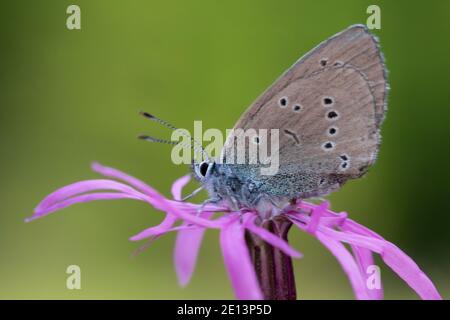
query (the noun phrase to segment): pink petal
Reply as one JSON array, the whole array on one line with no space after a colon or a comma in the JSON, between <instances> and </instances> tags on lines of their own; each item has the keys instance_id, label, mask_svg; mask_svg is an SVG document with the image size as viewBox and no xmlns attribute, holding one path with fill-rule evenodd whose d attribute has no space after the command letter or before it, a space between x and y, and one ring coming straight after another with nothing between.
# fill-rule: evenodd
<instances>
[{"instance_id":1,"label":"pink petal","mask_svg":"<svg viewBox=\"0 0 450 320\"><path fill-rule=\"evenodd\" d=\"M86 193L91 191L108 190L112 190L117 191L135 196L141 199L146 199L145 195L126 185L115 181L102 179L100 180L90 180L77 182L61 188L57 190L49 195L37 206L36 211L40 211L58 202L79 194Z\"/></svg>"},{"instance_id":2,"label":"pink petal","mask_svg":"<svg viewBox=\"0 0 450 320\"><path fill-rule=\"evenodd\" d=\"M144 189L146 194L139 192L133 188L124 184L111 180L99 179L101 180L90 180L74 183L59 189L49 195L39 204L35 210L35 212L42 212L47 208L70 197L86 192L104 190L112 190L124 193L145 201L157 209L170 213L182 219L203 227L220 228L224 223L212 221L198 217L189 212L178 209L176 205L174 205L172 201L167 199L151 188ZM117 175L116 171L113 175ZM90 199L95 200L95 197ZM108 170L114 170L109 168ZM138 184L136 181L133 182Z\"/></svg>"},{"instance_id":3,"label":"pink petal","mask_svg":"<svg viewBox=\"0 0 450 320\"><path fill-rule=\"evenodd\" d=\"M401 250L391 243L386 242L383 252L381 255L384 262L406 282L422 299L429 300L442 300L442 298L434 285L431 281L412 259Z\"/></svg>"},{"instance_id":4,"label":"pink petal","mask_svg":"<svg viewBox=\"0 0 450 320\"><path fill-rule=\"evenodd\" d=\"M403 251L391 243L383 239L373 238L350 233L340 232L333 230L326 230L325 232L331 235L338 240L369 249L380 254L384 262L406 282L422 299L441 299L440 295L431 281L423 272L411 258L406 255Z\"/></svg>"},{"instance_id":5,"label":"pink petal","mask_svg":"<svg viewBox=\"0 0 450 320\"><path fill-rule=\"evenodd\" d=\"M267 230L256 225L254 222L255 216L250 217L245 219L245 225L244 223L245 228L249 230L274 247L278 248L280 250L291 257L298 258L302 257L301 253L294 249L285 241Z\"/></svg>"},{"instance_id":6,"label":"pink petal","mask_svg":"<svg viewBox=\"0 0 450 320\"><path fill-rule=\"evenodd\" d=\"M94 161L91 166L92 170L101 174L107 177L116 179L121 180L129 184L147 195L152 195L157 192L157 191L139 179L132 176L114 168L104 166Z\"/></svg>"},{"instance_id":7,"label":"pink petal","mask_svg":"<svg viewBox=\"0 0 450 320\"><path fill-rule=\"evenodd\" d=\"M178 179L173 183L171 191L172 195L175 200L181 200L182 198L182 190L187 184L190 181L191 177L190 175L186 175Z\"/></svg>"},{"instance_id":8,"label":"pink petal","mask_svg":"<svg viewBox=\"0 0 450 320\"><path fill-rule=\"evenodd\" d=\"M163 234L169 230L174 225L177 220L177 216L171 214L167 214L163 221L159 224L159 225L148 228L133 236L129 238L129 240L134 241L138 241L154 236Z\"/></svg>"},{"instance_id":9,"label":"pink petal","mask_svg":"<svg viewBox=\"0 0 450 320\"><path fill-rule=\"evenodd\" d=\"M337 231L333 229L325 227L321 227L320 230L322 232L333 239L351 244L357 245L378 253L382 252L385 240L382 240L349 232L341 231Z\"/></svg>"},{"instance_id":10,"label":"pink petal","mask_svg":"<svg viewBox=\"0 0 450 320\"><path fill-rule=\"evenodd\" d=\"M354 254L355 259L360 271L361 275L367 284L370 275L367 272L368 267L374 265L374 261L372 252L365 248L353 245L351 245L352 250ZM383 290L380 282L380 289L374 288L373 289L367 288L367 292L372 300L383 300Z\"/></svg>"},{"instance_id":11,"label":"pink petal","mask_svg":"<svg viewBox=\"0 0 450 320\"><path fill-rule=\"evenodd\" d=\"M200 226L212 228L219 228L222 226L219 223L198 217L180 209L180 207L186 207L186 206L167 199L160 194L155 190L140 180L116 169L103 166L97 163L92 164L92 169L106 176L122 180L137 188L150 197L145 200L157 209L173 214L179 218ZM180 182L180 186L175 187L181 190L181 186L189 179L184 176Z\"/></svg>"},{"instance_id":12,"label":"pink petal","mask_svg":"<svg viewBox=\"0 0 450 320\"><path fill-rule=\"evenodd\" d=\"M367 272L368 267L375 264L373 257L373 253L368 249L363 247L357 246L352 244L351 246L354 256L359 267L362 275L366 282L369 278L369 274ZM355 227L351 226L353 222L352 220L348 220L341 224L342 231L348 231L352 232L357 231L364 235L368 236L383 239L373 232L366 228L358 228L356 223ZM380 283L381 286L380 289L368 289L368 293L372 299L377 300L382 300L384 295L383 292L382 284Z\"/></svg>"},{"instance_id":13,"label":"pink petal","mask_svg":"<svg viewBox=\"0 0 450 320\"><path fill-rule=\"evenodd\" d=\"M168 200L158 193L156 193L151 196L156 203L152 204L154 207L166 212L174 215L181 219L199 226L210 228L220 228L224 225L225 221L214 221L208 220L191 213L181 210L169 200Z\"/></svg>"},{"instance_id":14,"label":"pink petal","mask_svg":"<svg viewBox=\"0 0 450 320\"><path fill-rule=\"evenodd\" d=\"M250 258L245 239L245 230L238 220L235 220L228 225L223 227L220 234L220 242L223 256L226 268L234 290L235 294L238 299L249 300L260 300L263 298L251 259Z\"/></svg>"},{"instance_id":15,"label":"pink petal","mask_svg":"<svg viewBox=\"0 0 450 320\"><path fill-rule=\"evenodd\" d=\"M367 236L373 238L383 240L385 239L378 234L364 226L361 225L350 219L347 219L343 225L342 224L342 229L346 231L349 231L358 234Z\"/></svg>"},{"instance_id":16,"label":"pink petal","mask_svg":"<svg viewBox=\"0 0 450 320\"><path fill-rule=\"evenodd\" d=\"M182 286L186 286L189 282L195 269L199 250L201 245L205 230L206 229L200 228L190 230L182 230L177 233L174 254L174 264L179 283ZM182 188L187 184L190 179L190 174L181 178L174 183L172 187L172 192L174 199L178 200L181 199ZM214 207L214 211L218 211L216 206L207 206L203 207L203 212L200 216L209 220L213 213L207 211L210 207ZM201 205L197 205L189 209L193 214L197 214ZM186 225L188 223L185 222L182 224Z\"/></svg>"},{"instance_id":17,"label":"pink petal","mask_svg":"<svg viewBox=\"0 0 450 320\"><path fill-rule=\"evenodd\" d=\"M177 216L168 213L163 221L159 225L151 227L129 238L129 240L133 241L137 241L154 236L164 234L168 230L175 224L178 219ZM180 200L183 187L189 182L191 176L187 175L176 180L172 187L171 191L173 196L175 200ZM122 177L125 175L122 173L118 174L117 172L113 175ZM114 169L108 168L109 171ZM130 180L128 176L127 180Z\"/></svg>"},{"instance_id":18,"label":"pink petal","mask_svg":"<svg viewBox=\"0 0 450 320\"><path fill-rule=\"evenodd\" d=\"M193 225L180 225L182 226L178 226L170 228L164 228L164 230L160 232L155 232L153 236L143 245L136 250L133 255L136 255L143 252L143 251L149 247L154 240L161 236L171 232L183 232L187 230L195 230L203 228Z\"/></svg>"},{"instance_id":19,"label":"pink petal","mask_svg":"<svg viewBox=\"0 0 450 320\"><path fill-rule=\"evenodd\" d=\"M187 285L195 268L198 253L205 230L206 229L199 229L192 230L183 230L178 232L175 245L174 256L175 269L180 285L183 286ZM190 179L189 174L177 180L172 187L172 194L175 200L180 200L182 197L182 188L187 184ZM208 219L212 214L208 213L206 217Z\"/></svg>"},{"instance_id":20,"label":"pink petal","mask_svg":"<svg viewBox=\"0 0 450 320\"><path fill-rule=\"evenodd\" d=\"M205 229L198 228L193 230L183 230L178 232L175 245L174 256L174 260L175 268L178 279L181 286L186 286L189 282L191 278L195 268L197 260L198 254L202 241L204 235ZM204 213L203 217L207 219L211 217L213 213Z\"/></svg>"},{"instance_id":21,"label":"pink petal","mask_svg":"<svg viewBox=\"0 0 450 320\"><path fill-rule=\"evenodd\" d=\"M442 299L431 280L424 274L413 260L397 247L366 227L360 225L352 220L348 219L342 225L342 231L337 231L325 225L320 225L318 228L319 233L331 239L348 243L351 245L366 249L380 254L384 262L395 272L423 299ZM307 224L309 218L305 217L303 214L293 215ZM291 220L304 231L306 226L295 219ZM310 206L311 210L315 206L311 204L301 204L306 206ZM331 216L336 214L327 210L327 215Z\"/></svg>"},{"instance_id":22,"label":"pink petal","mask_svg":"<svg viewBox=\"0 0 450 320\"><path fill-rule=\"evenodd\" d=\"M121 193L94 193L92 194L86 194L74 197L58 202L52 206L37 210L35 212L31 217L25 219L25 222L29 222L38 218L45 216L49 214L67 207L74 204L84 202L88 202L96 200L103 200L122 199L129 198L127 199L143 200L138 197L132 195Z\"/></svg>"},{"instance_id":23,"label":"pink petal","mask_svg":"<svg viewBox=\"0 0 450 320\"><path fill-rule=\"evenodd\" d=\"M318 238L331 252L331 248L335 248L333 253L339 261L352 284L357 299L382 299L383 295L382 289L370 289L367 285L368 275L366 271L368 266L373 264L373 258L370 250L362 247L351 245L355 255L353 257L343 245L342 248L338 248L341 244L330 243L336 240L336 233L343 234L332 229L324 224L320 224L317 228L316 232L311 234ZM301 223L295 218L302 218L308 222L311 218L303 216L295 216L292 220L301 230L308 230L308 223ZM335 219L334 222L342 223L342 218L346 217L345 213L341 214L333 214ZM321 222L333 222L332 217L322 217ZM360 279L363 279L364 285L362 288L360 285ZM361 293L363 289L366 293ZM330 227L334 227L333 223ZM355 273L359 273L359 275L353 274ZM343 256L338 256L340 254Z\"/></svg>"},{"instance_id":24,"label":"pink petal","mask_svg":"<svg viewBox=\"0 0 450 320\"><path fill-rule=\"evenodd\" d=\"M353 257L344 245L328 236L325 235L318 231L315 235L318 240L333 254L341 265L349 280L353 289L355 295L357 299L362 300L366 300L370 298L367 292L367 287L365 282Z\"/></svg>"},{"instance_id":25,"label":"pink petal","mask_svg":"<svg viewBox=\"0 0 450 320\"><path fill-rule=\"evenodd\" d=\"M310 233L315 233L318 226L319 226L320 220L325 211L329 208L329 204L326 200L312 210L311 217L310 221L307 226L306 231Z\"/></svg>"},{"instance_id":26,"label":"pink petal","mask_svg":"<svg viewBox=\"0 0 450 320\"><path fill-rule=\"evenodd\" d=\"M349 230L359 234L370 236L376 238L383 239L382 237L370 229L359 224L350 219L347 219L347 213L344 212L340 214L338 214L328 209L321 213L326 217L322 219L325 221L332 221L337 219L341 225L344 221L341 220L345 220L345 230ZM302 201L299 206L300 209L313 210L317 209L317 205L308 202Z\"/></svg>"}]
</instances>

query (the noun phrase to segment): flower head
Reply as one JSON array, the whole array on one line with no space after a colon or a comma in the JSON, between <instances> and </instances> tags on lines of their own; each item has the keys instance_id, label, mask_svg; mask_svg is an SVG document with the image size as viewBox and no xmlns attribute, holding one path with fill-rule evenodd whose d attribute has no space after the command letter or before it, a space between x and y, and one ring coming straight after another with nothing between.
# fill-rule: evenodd
<instances>
[{"instance_id":1,"label":"flower head","mask_svg":"<svg viewBox=\"0 0 450 320\"><path fill-rule=\"evenodd\" d=\"M283 239L261 227L258 222L259 216L257 212L249 210L233 211L228 208L210 204L204 206L180 201L183 187L189 182L189 176L185 176L177 180L172 187L173 199L168 199L142 181L115 169L93 163L93 170L110 179L87 180L75 183L57 190L43 199L27 222L47 215L76 203L98 200L121 199L134 199L148 203L153 207L166 213L164 220L158 225L146 229L130 238L133 241L156 238L167 233L175 231L177 235L174 257L177 276L180 284L184 286L189 282L194 270L198 253L205 229L220 229L220 244L226 268L237 298L242 299L262 299L263 295L249 253L245 237L246 232L252 233L290 257L298 258L302 255ZM397 247L369 229L348 218L346 213L336 213L330 210L328 201L318 205L302 201L289 208L283 215L299 229L312 235L318 240L336 257L347 276L357 299L383 299L382 287L372 288L367 285L368 277L366 269L374 264L373 253L379 254L384 262L396 273L423 299L442 299L430 279L424 274L413 260ZM346 248L344 244L350 245L351 251Z\"/></svg>"}]
</instances>

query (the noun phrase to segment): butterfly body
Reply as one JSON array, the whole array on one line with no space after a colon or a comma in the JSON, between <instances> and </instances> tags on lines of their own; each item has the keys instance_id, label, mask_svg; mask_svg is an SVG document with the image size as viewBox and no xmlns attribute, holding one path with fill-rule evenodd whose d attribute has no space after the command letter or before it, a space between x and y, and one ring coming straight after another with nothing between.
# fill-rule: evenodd
<instances>
[{"instance_id":1,"label":"butterfly body","mask_svg":"<svg viewBox=\"0 0 450 320\"><path fill-rule=\"evenodd\" d=\"M275 176L270 176L259 175L259 165L250 165L228 164L212 163L208 171L204 177L197 172L195 176L202 184L209 194L209 198L207 202L219 203L224 202L227 206L236 210L244 208L256 208L260 211L281 209L296 199L304 199L324 195L338 189L343 182L345 182L345 177L341 175L331 175L323 176L313 171L298 171L293 174L290 170L287 172L280 171Z\"/></svg>"}]
</instances>

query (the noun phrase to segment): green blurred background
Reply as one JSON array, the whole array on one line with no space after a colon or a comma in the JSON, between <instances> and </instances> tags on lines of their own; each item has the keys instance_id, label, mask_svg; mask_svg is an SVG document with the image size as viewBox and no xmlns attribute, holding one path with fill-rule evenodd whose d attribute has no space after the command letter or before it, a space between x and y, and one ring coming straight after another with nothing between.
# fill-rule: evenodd
<instances>
[{"instance_id":1,"label":"green blurred background","mask_svg":"<svg viewBox=\"0 0 450 320\"><path fill-rule=\"evenodd\" d=\"M375 32L380 38L390 74L389 112L383 127L383 142L378 162L364 179L348 183L343 189L329 197L335 210L346 210L352 218L375 230L407 252L431 278L445 298L450 297L449 211L450 107L449 75L450 71L450 2L440 0L415 2L405 1L269 1L265 0L199 1L80 1L2 1L0 5L0 56L0 139L1 143L0 174L0 298L64 298L163 299L234 298L219 249L218 232L208 231L192 281L185 289L178 286L172 263L173 234L162 237L143 253L133 258L132 253L140 244L127 241L128 237L160 221L164 215L143 204L127 200L81 204L28 224L23 221L43 197L55 189L75 181L97 177L88 167L93 160L118 168L143 179L167 195L173 181L188 171L186 167L171 164L169 146L145 144L134 137L144 132L168 138L169 132L138 117L137 111L144 109L185 128L192 128L193 120L203 120L204 128L230 128L248 105L300 56L328 37L354 23L365 23L367 5L377 4L381 7L382 29ZM337 261L312 237L293 230L289 240L306 256L295 263L299 299L353 299L351 288ZM382 273L387 299L416 299L416 295L388 269L383 266ZM80 265L82 272L82 290L66 290L66 267L72 264ZM82 30L66 30L66 7L74 3L81 7Z\"/></svg>"}]
</instances>

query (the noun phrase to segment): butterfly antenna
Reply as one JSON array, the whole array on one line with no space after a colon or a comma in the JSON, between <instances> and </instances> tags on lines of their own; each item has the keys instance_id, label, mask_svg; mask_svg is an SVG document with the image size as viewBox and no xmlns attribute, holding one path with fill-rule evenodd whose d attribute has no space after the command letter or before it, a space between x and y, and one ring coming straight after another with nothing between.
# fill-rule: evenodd
<instances>
[{"instance_id":1,"label":"butterfly antenna","mask_svg":"<svg viewBox=\"0 0 450 320\"><path fill-rule=\"evenodd\" d=\"M206 160L211 161L208 155L200 143L196 140L190 135L183 132L184 131L179 131L181 135L188 138L193 143L192 147L196 153L197 152L203 155ZM157 117L147 112L140 111L140 115L148 119L158 123L172 130L178 130L178 128L168 122ZM137 138L152 142L158 142L171 144L175 145L179 143L162 139L155 138L145 135L141 135Z\"/></svg>"},{"instance_id":2,"label":"butterfly antenna","mask_svg":"<svg viewBox=\"0 0 450 320\"><path fill-rule=\"evenodd\" d=\"M179 128L177 128L171 124L166 121L156 117L153 115L146 112L141 111L140 114L146 118L156 122L173 130L177 130Z\"/></svg>"},{"instance_id":3,"label":"butterfly antenna","mask_svg":"<svg viewBox=\"0 0 450 320\"><path fill-rule=\"evenodd\" d=\"M173 145L176 145L177 143L178 142L162 139L161 139L146 135L139 135L138 137L139 139L151 142L162 143Z\"/></svg>"}]
</instances>

